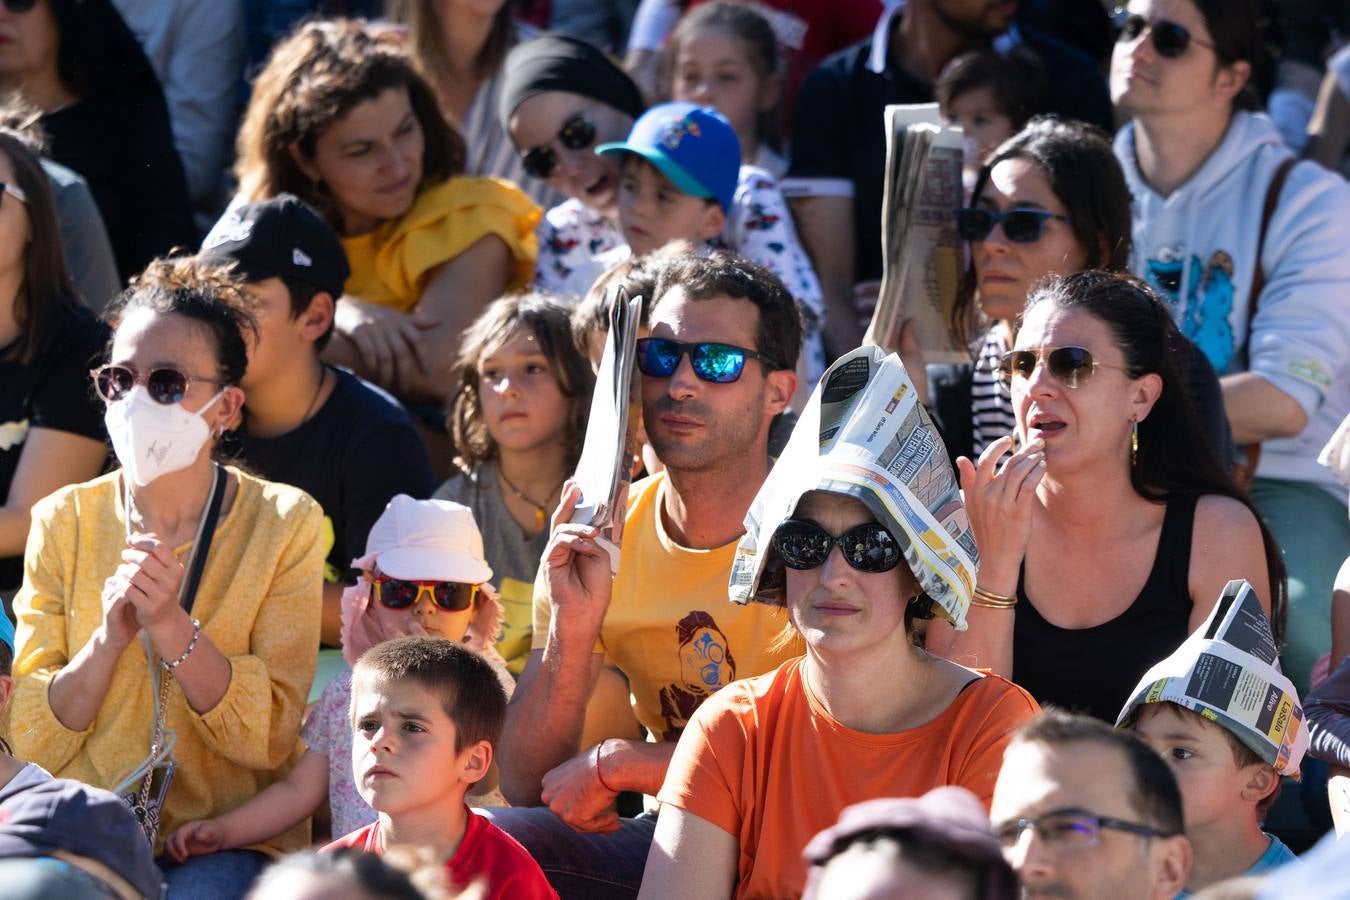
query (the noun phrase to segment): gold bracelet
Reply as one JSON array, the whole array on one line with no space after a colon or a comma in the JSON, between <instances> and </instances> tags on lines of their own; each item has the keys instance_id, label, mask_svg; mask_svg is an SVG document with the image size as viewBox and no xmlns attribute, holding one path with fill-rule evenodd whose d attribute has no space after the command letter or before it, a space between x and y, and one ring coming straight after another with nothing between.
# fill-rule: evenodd
<instances>
[{"instance_id":1,"label":"gold bracelet","mask_svg":"<svg viewBox=\"0 0 1350 900\"><path fill-rule=\"evenodd\" d=\"M995 609L1011 609L1017 605L1017 597L998 594L977 586L974 591L971 604L979 607Z\"/></svg>"}]
</instances>

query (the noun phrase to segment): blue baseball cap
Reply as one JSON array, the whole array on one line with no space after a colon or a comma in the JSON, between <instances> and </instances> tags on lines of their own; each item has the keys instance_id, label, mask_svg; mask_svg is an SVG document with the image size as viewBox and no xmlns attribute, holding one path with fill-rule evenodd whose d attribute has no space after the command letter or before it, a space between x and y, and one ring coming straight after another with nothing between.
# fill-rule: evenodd
<instances>
[{"instance_id":1,"label":"blue baseball cap","mask_svg":"<svg viewBox=\"0 0 1350 900\"><path fill-rule=\"evenodd\" d=\"M12 655L16 652L15 643L15 626L3 609L0 609L0 642L3 642L10 650Z\"/></svg>"},{"instance_id":2,"label":"blue baseball cap","mask_svg":"<svg viewBox=\"0 0 1350 900\"><path fill-rule=\"evenodd\" d=\"M686 102L671 102L652 107L635 122L626 141L598 145L596 152L602 155L633 153L645 158L682 191L693 196L716 200L725 212L729 210L736 190L741 162L741 148L734 130L727 119L715 109Z\"/></svg>"}]
</instances>

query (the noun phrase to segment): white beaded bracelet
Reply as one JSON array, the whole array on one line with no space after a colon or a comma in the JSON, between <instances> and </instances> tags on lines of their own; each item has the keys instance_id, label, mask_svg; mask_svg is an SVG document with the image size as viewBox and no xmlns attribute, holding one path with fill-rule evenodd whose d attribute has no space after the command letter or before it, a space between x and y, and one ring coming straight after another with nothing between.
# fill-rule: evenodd
<instances>
[{"instance_id":1,"label":"white beaded bracelet","mask_svg":"<svg viewBox=\"0 0 1350 900\"><path fill-rule=\"evenodd\" d=\"M164 660L163 664L165 668L171 670L175 669L187 659L191 655L195 648L201 635L201 629L200 622L196 619L192 618L193 632L187 647L179 657L172 661Z\"/></svg>"}]
</instances>

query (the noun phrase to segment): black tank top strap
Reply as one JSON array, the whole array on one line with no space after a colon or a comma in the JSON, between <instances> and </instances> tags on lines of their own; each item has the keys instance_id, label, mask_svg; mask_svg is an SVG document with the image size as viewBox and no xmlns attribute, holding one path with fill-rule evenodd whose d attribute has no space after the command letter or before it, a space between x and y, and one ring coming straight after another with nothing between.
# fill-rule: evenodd
<instances>
[{"instance_id":1,"label":"black tank top strap","mask_svg":"<svg viewBox=\"0 0 1350 900\"><path fill-rule=\"evenodd\" d=\"M1111 722L1146 669L1170 654L1187 636L1192 605L1189 593L1189 570L1197 496L1177 494L1168 501L1152 567L1144 586L1130 607L1115 618L1090 628L1064 629L1045 620L1025 590L1025 569L1019 575L1014 631L1014 681L1030 692L1039 702L1088 713Z\"/></svg>"}]
</instances>

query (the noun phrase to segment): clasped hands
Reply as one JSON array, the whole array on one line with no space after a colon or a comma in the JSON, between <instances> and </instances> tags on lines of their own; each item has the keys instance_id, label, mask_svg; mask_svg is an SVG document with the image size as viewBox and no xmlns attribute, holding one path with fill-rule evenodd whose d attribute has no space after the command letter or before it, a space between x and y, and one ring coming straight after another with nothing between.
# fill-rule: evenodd
<instances>
[{"instance_id":1,"label":"clasped hands","mask_svg":"<svg viewBox=\"0 0 1350 900\"><path fill-rule=\"evenodd\" d=\"M107 638L115 647L126 647L142 629L151 631L183 614L179 601L179 588L184 575L184 567L169 547L154 534L137 534L127 537L127 547L122 553L122 562L105 581L102 593L103 627Z\"/></svg>"}]
</instances>

